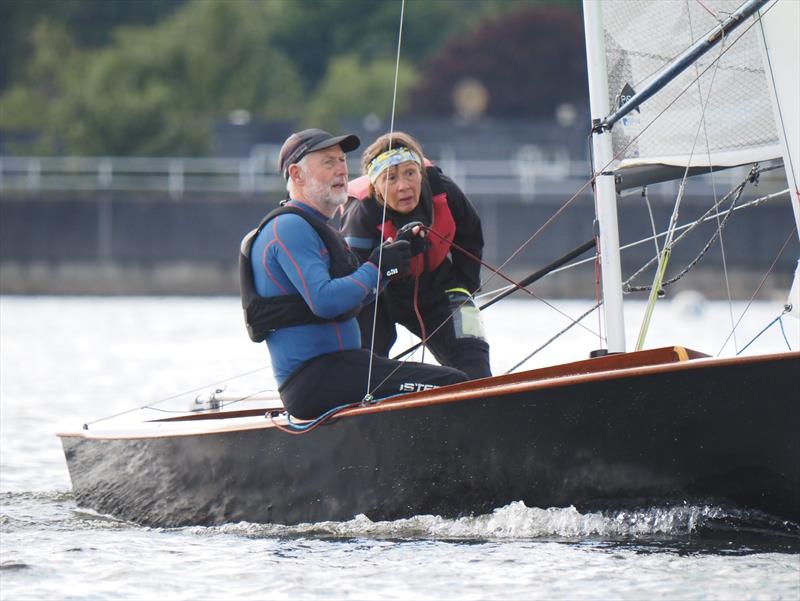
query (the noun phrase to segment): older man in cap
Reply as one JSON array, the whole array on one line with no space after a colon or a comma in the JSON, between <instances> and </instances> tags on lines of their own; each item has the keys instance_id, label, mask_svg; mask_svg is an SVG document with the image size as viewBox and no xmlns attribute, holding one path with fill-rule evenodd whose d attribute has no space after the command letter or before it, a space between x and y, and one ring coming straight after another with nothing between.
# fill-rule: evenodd
<instances>
[{"instance_id":1,"label":"older man in cap","mask_svg":"<svg viewBox=\"0 0 800 601\"><path fill-rule=\"evenodd\" d=\"M335 136L318 128L291 134L279 153L279 170L287 181L288 199L264 218L256 229L245 236L240 252L240 282L246 324L251 340L258 342L266 340L281 398L289 414L304 419L312 419L337 406L362 400L368 392L377 398L464 381L466 377L463 372L450 368L410 362L402 363L374 356L361 348L361 334L356 316L364 304L371 303L390 278L408 271L410 258L409 242L405 240L389 241L375 251L362 265L347 246L341 234L327 222L347 199L348 172L345 153L357 149L361 141L354 135ZM370 365L372 369L372 390L366 391Z\"/></svg>"}]
</instances>

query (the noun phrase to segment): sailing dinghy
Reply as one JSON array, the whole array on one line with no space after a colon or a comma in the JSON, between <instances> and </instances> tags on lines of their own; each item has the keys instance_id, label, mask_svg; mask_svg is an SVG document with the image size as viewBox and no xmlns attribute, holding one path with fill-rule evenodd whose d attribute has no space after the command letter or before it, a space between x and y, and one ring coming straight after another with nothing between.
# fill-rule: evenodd
<instances>
[{"instance_id":1,"label":"sailing dinghy","mask_svg":"<svg viewBox=\"0 0 800 601\"><path fill-rule=\"evenodd\" d=\"M287 524L349 519L362 513L373 520L392 520L426 513L450 517L482 514L519 500L534 508L574 506L581 510L700 502L741 509L800 524L800 351L714 358L680 346L645 349L646 323L634 351L626 348L616 211L616 188L635 168L640 181L654 181L665 172L684 174L783 157L796 226L799 220L798 39L793 24L800 22L800 4L792 0L752 0L737 8L724 0L685 2L621 0L598 2L590 0L584 4L592 113L594 177L607 349L592 358L394 397L337 411L314 422L293 421L274 401L251 399L225 405L212 396L201 409L169 417L145 407L134 422L129 415L60 434L77 505L151 526L213 525L240 521ZM652 288L659 291L673 237L666 234ZM732 124L733 114L758 122L757 133L747 134ZM797 273L786 311L798 315ZM717 103L729 107L719 114L712 111Z\"/></svg>"}]
</instances>

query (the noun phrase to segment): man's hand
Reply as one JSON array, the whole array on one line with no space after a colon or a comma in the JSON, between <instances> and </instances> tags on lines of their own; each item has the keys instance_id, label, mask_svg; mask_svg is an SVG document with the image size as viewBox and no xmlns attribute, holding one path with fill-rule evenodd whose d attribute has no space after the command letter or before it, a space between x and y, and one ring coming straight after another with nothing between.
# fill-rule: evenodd
<instances>
[{"instance_id":1,"label":"man's hand","mask_svg":"<svg viewBox=\"0 0 800 601\"><path fill-rule=\"evenodd\" d=\"M405 240L398 240L394 242L390 239L381 246L375 248L369 257L368 261L378 266L380 256L380 269L382 277L391 277L401 275L407 272L409 268L411 256L411 246L409 242ZM382 256L379 255L383 247Z\"/></svg>"}]
</instances>

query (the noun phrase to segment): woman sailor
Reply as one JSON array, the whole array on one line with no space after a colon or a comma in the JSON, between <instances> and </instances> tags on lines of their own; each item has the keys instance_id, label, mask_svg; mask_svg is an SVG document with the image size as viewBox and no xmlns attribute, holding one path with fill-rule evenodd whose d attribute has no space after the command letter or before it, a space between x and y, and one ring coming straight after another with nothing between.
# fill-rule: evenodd
<instances>
[{"instance_id":1,"label":"woman sailor","mask_svg":"<svg viewBox=\"0 0 800 601\"><path fill-rule=\"evenodd\" d=\"M471 378L490 377L489 346L485 338L480 314L471 297L480 286L480 262L484 242L480 220L472 204L457 185L423 157L421 146L412 136L402 132L381 135L362 154L363 176L351 182L348 189L351 199L344 211L341 228L348 244L363 262L383 240L407 237L412 243L411 271L408 276L394 279L379 297L374 346L375 354L387 356L396 339L396 324L400 324L422 339L440 364L462 370ZM374 304L364 306L359 316L363 348L371 348ZM412 231L402 230L410 224Z\"/></svg>"}]
</instances>

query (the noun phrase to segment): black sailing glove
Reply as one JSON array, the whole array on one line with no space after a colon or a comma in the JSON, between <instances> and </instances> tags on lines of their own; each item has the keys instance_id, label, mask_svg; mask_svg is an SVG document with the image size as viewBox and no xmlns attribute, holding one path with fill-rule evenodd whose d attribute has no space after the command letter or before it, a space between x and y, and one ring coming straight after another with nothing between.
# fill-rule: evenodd
<instances>
[{"instance_id":1,"label":"black sailing glove","mask_svg":"<svg viewBox=\"0 0 800 601\"><path fill-rule=\"evenodd\" d=\"M384 277L391 277L404 274L408 271L411 257L410 243L405 240L399 240L382 244L383 250L380 265L381 275ZM382 251L380 246L374 249L367 260L377 266L379 263L379 253Z\"/></svg>"},{"instance_id":2,"label":"black sailing glove","mask_svg":"<svg viewBox=\"0 0 800 601\"><path fill-rule=\"evenodd\" d=\"M396 240L406 240L411 244L410 253L412 257L418 255L426 250L426 242L424 224L419 221L413 221L400 228L397 233ZM415 235L412 230L416 227L420 228L417 234Z\"/></svg>"}]
</instances>

